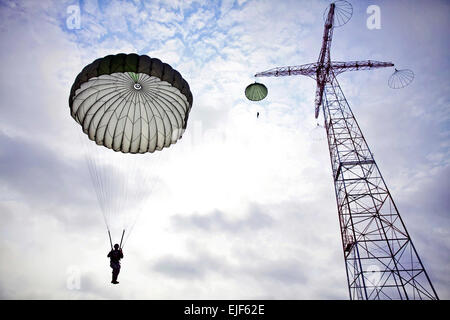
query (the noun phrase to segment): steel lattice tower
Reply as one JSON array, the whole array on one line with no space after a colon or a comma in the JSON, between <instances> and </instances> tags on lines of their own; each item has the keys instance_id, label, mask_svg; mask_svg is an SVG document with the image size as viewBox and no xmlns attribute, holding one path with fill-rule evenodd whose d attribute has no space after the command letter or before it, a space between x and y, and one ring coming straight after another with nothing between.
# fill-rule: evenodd
<instances>
[{"instance_id":1,"label":"steel lattice tower","mask_svg":"<svg viewBox=\"0 0 450 320\"><path fill-rule=\"evenodd\" d=\"M395 66L391 62L365 61L335 62L330 60L330 49L334 27L344 24L350 19L346 13L351 12L345 7L351 6L348 2L339 1L330 5L327 10L321 51L317 62L305 65L276 68L256 74L255 77L303 75L316 79L317 85L315 103L315 115L316 119L322 106L330 156L337 204L350 299L439 299L436 292L413 244L390 193L351 109L335 76L345 71L365 70ZM341 8L336 5L343 4Z\"/></svg>"}]
</instances>

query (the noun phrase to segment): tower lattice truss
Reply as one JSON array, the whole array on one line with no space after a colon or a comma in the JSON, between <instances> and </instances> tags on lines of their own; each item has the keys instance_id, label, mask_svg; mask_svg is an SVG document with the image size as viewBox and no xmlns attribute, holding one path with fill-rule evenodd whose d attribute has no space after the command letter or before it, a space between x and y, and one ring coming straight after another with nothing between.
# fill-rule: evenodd
<instances>
[{"instance_id":1,"label":"tower lattice truss","mask_svg":"<svg viewBox=\"0 0 450 320\"><path fill-rule=\"evenodd\" d=\"M394 66L392 62L367 61L334 62L330 58L330 50L335 22L343 19L335 19L336 6L333 2L328 9L320 54L317 62L298 66L279 67L255 74L256 77L304 75L313 78L317 83L315 102L315 116L317 117L322 106L332 168L341 234L350 299L438 299L436 292L412 242L395 204L350 107L336 78L338 74L348 71L368 70ZM337 1L341 3L348 3L344 1Z\"/></svg>"},{"instance_id":2,"label":"tower lattice truss","mask_svg":"<svg viewBox=\"0 0 450 320\"><path fill-rule=\"evenodd\" d=\"M335 76L331 74L330 79L325 86L323 109L334 182L349 289L351 299L435 299L436 295L395 204L349 105Z\"/></svg>"}]
</instances>

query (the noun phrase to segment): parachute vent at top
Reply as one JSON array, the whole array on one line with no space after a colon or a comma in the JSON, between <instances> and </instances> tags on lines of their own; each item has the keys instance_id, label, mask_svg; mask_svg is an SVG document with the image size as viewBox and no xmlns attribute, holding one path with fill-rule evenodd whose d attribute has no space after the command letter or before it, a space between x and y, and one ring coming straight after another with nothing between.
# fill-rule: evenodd
<instances>
[{"instance_id":1,"label":"parachute vent at top","mask_svg":"<svg viewBox=\"0 0 450 320\"><path fill-rule=\"evenodd\" d=\"M141 153L152 152L168 147L181 138L186 128L189 114L192 107L193 98L188 83L183 78L180 73L158 59L142 55L121 53L116 55L110 55L96 60L84 68L78 75L72 86L69 99L69 104L71 111L71 116L82 126L83 132L99 145L125 153Z\"/></svg>"}]
</instances>

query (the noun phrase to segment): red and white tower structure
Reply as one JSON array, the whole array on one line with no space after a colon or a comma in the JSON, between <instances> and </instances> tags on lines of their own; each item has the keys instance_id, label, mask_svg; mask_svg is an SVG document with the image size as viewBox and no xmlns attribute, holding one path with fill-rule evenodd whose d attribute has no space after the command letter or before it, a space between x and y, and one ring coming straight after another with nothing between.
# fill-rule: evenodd
<instances>
[{"instance_id":1,"label":"red and white tower structure","mask_svg":"<svg viewBox=\"0 0 450 320\"><path fill-rule=\"evenodd\" d=\"M313 78L317 83L315 102L315 117L317 118L322 107L332 169L339 218L343 252L345 261L350 299L439 299L426 271L378 167L347 100L337 80L337 75L346 71L366 70L394 66L392 62L382 62L369 60L361 61L340 62L332 61L330 57L330 50L334 28L345 24L352 16L352 7L347 1L339 1L330 4L325 13L325 23L321 50L317 62L298 66L279 67L256 74L255 77L304 75Z\"/></svg>"}]
</instances>

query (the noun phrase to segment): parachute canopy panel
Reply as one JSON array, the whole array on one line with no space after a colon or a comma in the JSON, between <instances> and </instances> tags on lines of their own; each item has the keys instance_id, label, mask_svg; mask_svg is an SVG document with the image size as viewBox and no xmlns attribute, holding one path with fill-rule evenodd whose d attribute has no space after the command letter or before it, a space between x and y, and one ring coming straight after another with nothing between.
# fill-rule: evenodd
<instances>
[{"instance_id":1,"label":"parachute canopy panel","mask_svg":"<svg viewBox=\"0 0 450 320\"><path fill-rule=\"evenodd\" d=\"M187 125L189 113L192 107L193 98L187 81L183 79L180 73L158 59L136 54L118 54L104 57L96 60L84 68L77 77L71 88L69 103L72 117L82 126L83 132L99 145L125 153L141 153L152 152L168 147L182 137Z\"/></svg>"},{"instance_id":2,"label":"parachute canopy panel","mask_svg":"<svg viewBox=\"0 0 450 320\"><path fill-rule=\"evenodd\" d=\"M245 90L245 94L248 99L252 101L259 101L264 99L267 95L268 91L267 87L263 84L255 82L255 83L248 85Z\"/></svg>"}]
</instances>

